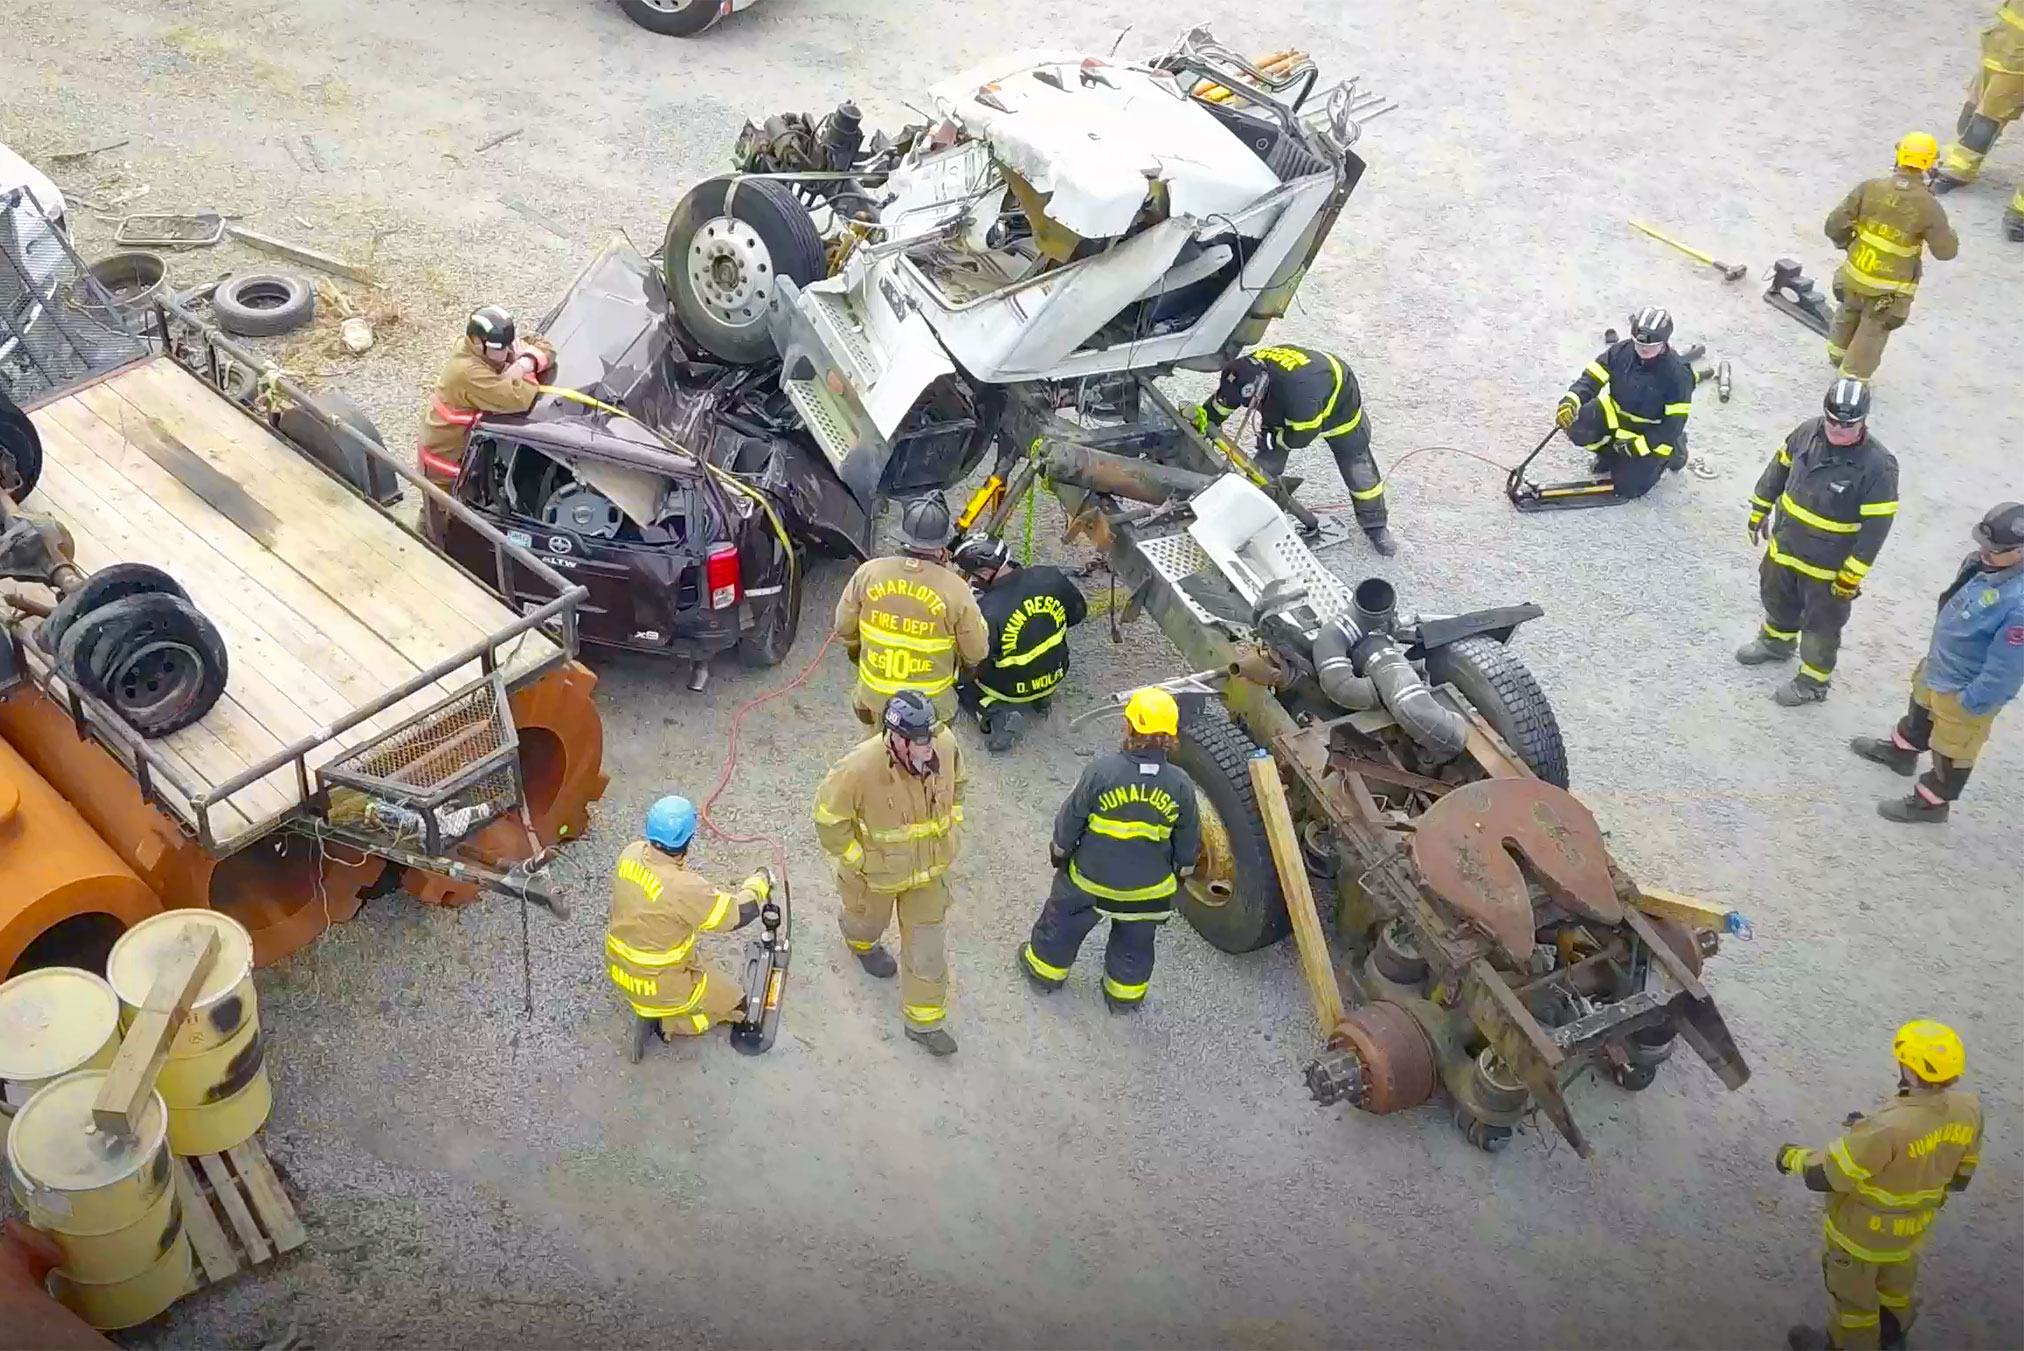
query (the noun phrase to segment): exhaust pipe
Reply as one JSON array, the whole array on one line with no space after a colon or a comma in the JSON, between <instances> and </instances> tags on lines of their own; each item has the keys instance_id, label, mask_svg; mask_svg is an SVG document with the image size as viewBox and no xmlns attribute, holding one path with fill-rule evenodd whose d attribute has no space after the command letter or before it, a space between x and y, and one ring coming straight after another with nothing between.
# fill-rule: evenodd
<instances>
[{"instance_id":1,"label":"exhaust pipe","mask_svg":"<svg viewBox=\"0 0 2024 1351\"><path fill-rule=\"evenodd\" d=\"M1396 618L1395 588L1381 579L1371 578L1356 586L1349 614L1324 626L1313 645L1312 654L1322 692L1341 706L1355 711L1383 705L1416 744L1445 761L1463 752L1469 728L1465 716L1442 703L1413 665L1391 630Z\"/></svg>"}]
</instances>

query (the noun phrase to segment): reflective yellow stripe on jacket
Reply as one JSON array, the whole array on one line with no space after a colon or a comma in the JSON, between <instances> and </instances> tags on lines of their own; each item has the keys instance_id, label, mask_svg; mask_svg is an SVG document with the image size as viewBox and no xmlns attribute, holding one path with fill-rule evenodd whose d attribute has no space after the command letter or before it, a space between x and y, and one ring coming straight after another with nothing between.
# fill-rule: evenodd
<instances>
[{"instance_id":1,"label":"reflective yellow stripe on jacket","mask_svg":"<svg viewBox=\"0 0 2024 1351\"><path fill-rule=\"evenodd\" d=\"M1778 550L1775 540L1768 547L1768 555L1774 563L1787 567L1804 575L1821 580L1832 581L1837 574L1835 570L1811 564Z\"/></svg>"},{"instance_id":2,"label":"reflective yellow stripe on jacket","mask_svg":"<svg viewBox=\"0 0 2024 1351\"><path fill-rule=\"evenodd\" d=\"M1087 828L1095 833L1120 840L1143 839L1153 841L1165 841L1171 839L1172 829L1169 825L1116 819L1098 815L1091 815L1086 819Z\"/></svg>"},{"instance_id":3,"label":"reflective yellow stripe on jacket","mask_svg":"<svg viewBox=\"0 0 2024 1351\"><path fill-rule=\"evenodd\" d=\"M634 947L612 936L606 936L607 952L643 968L659 968L678 964L693 950L696 939L693 930L688 938L674 948L658 952L652 952Z\"/></svg>"},{"instance_id":4,"label":"reflective yellow stripe on jacket","mask_svg":"<svg viewBox=\"0 0 2024 1351\"><path fill-rule=\"evenodd\" d=\"M636 1002L631 1005L641 1017L672 1017L687 1013L701 1001L707 987L707 974L699 972L689 997L680 1004L660 1007L642 1005Z\"/></svg>"},{"instance_id":5,"label":"reflective yellow stripe on jacket","mask_svg":"<svg viewBox=\"0 0 2024 1351\"><path fill-rule=\"evenodd\" d=\"M867 618L860 620L859 633L862 649L859 664L859 674L864 683L878 693L889 695L912 688L931 698L954 686L956 677L953 658L946 659L947 673L931 678L915 678L911 673L913 659L907 654L916 652L935 656L927 663L930 670L945 666L938 654L953 653L956 641L951 637L929 638L917 637L886 628Z\"/></svg>"},{"instance_id":6,"label":"reflective yellow stripe on jacket","mask_svg":"<svg viewBox=\"0 0 2024 1351\"><path fill-rule=\"evenodd\" d=\"M867 838L878 843L899 843L943 836L963 821L963 807L957 803L947 814L924 821L908 823L902 826L866 831Z\"/></svg>"},{"instance_id":7,"label":"reflective yellow stripe on jacket","mask_svg":"<svg viewBox=\"0 0 2024 1351\"><path fill-rule=\"evenodd\" d=\"M1041 655L1060 645L1065 641L1066 629L1058 629L1053 634L1032 648L1013 655L1005 655L998 657L995 664L1000 668L1006 668L1022 666L1030 663Z\"/></svg>"},{"instance_id":8,"label":"reflective yellow stripe on jacket","mask_svg":"<svg viewBox=\"0 0 2024 1351\"><path fill-rule=\"evenodd\" d=\"M1320 428L1333 413L1344 384L1343 369L1338 359L1331 355L1327 357L1334 379L1334 387L1319 413L1309 420L1289 420L1286 425L1289 430L1306 431Z\"/></svg>"},{"instance_id":9,"label":"reflective yellow stripe on jacket","mask_svg":"<svg viewBox=\"0 0 2024 1351\"><path fill-rule=\"evenodd\" d=\"M1809 527L1826 532L1840 534L1855 534L1861 529L1859 523L1833 521L1817 514L1799 505L1787 492L1779 498L1779 506L1786 513Z\"/></svg>"},{"instance_id":10,"label":"reflective yellow stripe on jacket","mask_svg":"<svg viewBox=\"0 0 2024 1351\"><path fill-rule=\"evenodd\" d=\"M1140 902L1160 899L1173 895L1177 889L1177 881L1171 872L1162 880L1149 886L1131 889L1110 888L1090 881L1081 872L1075 862L1071 859L1068 870L1071 881L1088 895L1125 903Z\"/></svg>"}]
</instances>

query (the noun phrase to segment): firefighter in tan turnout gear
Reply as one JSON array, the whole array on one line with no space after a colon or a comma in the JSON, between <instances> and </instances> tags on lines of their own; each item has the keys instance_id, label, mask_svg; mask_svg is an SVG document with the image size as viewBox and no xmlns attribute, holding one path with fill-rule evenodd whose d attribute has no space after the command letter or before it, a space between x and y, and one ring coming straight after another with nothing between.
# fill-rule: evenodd
<instances>
[{"instance_id":1,"label":"firefighter in tan turnout gear","mask_svg":"<svg viewBox=\"0 0 2024 1351\"><path fill-rule=\"evenodd\" d=\"M639 1059L649 1032L657 1027L661 1038L702 1035L716 1024L737 1021L743 1011L743 991L738 977L697 954L698 934L736 931L755 919L772 889L771 873L763 868L729 891L688 868L688 851L698 825L697 811L687 798L669 795L656 801L648 810L643 839L628 845L620 854L615 871L605 946L608 975L629 1001L636 1016L632 1058Z\"/></svg>"},{"instance_id":2,"label":"firefighter in tan turnout gear","mask_svg":"<svg viewBox=\"0 0 2024 1351\"><path fill-rule=\"evenodd\" d=\"M960 671L975 668L989 653L989 636L979 606L968 583L947 565L953 522L946 502L938 491L908 500L900 511L901 554L868 561L858 568L837 602L833 629L859 673L853 708L862 723L874 725L892 695L913 690L932 703L938 723L948 723L958 708L955 686Z\"/></svg>"},{"instance_id":3,"label":"firefighter in tan turnout gear","mask_svg":"<svg viewBox=\"0 0 2024 1351\"><path fill-rule=\"evenodd\" d=\"M906 1036L939 1057L953 1053L958 1045L946 1028L948 977L944 921L951 899L945 876L958 851L966 773L957 741L919 690L905 689L886 700L880 733L860 743L833 766L818 788L813 814L820 845L837 861L843 936L865 971L881 980L902 972L901 1002ZM879 941L897 912L901 950L898 964Z\"/></svg>"},{"instance_id":4,"label":"firefighter in tan turnout gear","mask_svg":"<svg viewBox=\"0 0 2024 1351\"><path fill-rule=\"evenodd\" d=\"M528 412L539 397L540 376L554 368L555 348L543 337L518 338L513 316L498 306L485 306L470 315L464 340L439 374L431 405L426 414L417 457L425 476L443 487L456 480L470 430L484 413L516 414Z\"/></svg>"},{"instance_id":5,"label":"firefighter in tan turnout gear","mask_svg":"<svg viewBox=\"0 0 2024 1351\"><path fill-rule=\"evenodd\" d=\"M1775 692L1777 703L1790 707L1824 701L1851 606L1888 535L1899 507L1897 459L1866 430L1871 392L1863 380L1836 379L1825 396L1823 416L1802 424L1786 437L1760 477L1751 500L1748 523L1749 538L1767 544L1759 572L1764 619L1757 636L1736 651L1736 660L1747 666L1790 660L1796 648L1801 662L1794 678Z\"/></svg>"},{"instance_id":6,"label":"firefighter in tan turnout gear","mask_svg":"<svg viewBox=\"0 0 2024 1351\"><path fill-rule=\"evenodd\" d=\"M1904 325L1922 272L1922 253L1928 249L1937 260L1951 260L1958 254L1958 239L1925 177L1939 156L1936 140L1925 133L1911 133L1898 142L1894 174L1865 181L1853 189L1825 220L1825 234L1846 253L1832 286L1839 305L1827 337L1827 352L1843 374L1866 379L1874 374L1890 332Z\"/></svg>"},{"instance_id":7,"label":"firefighter in tan turnout gear","mask_svg":"<svg viewBox=\"0 0 2024 1351\"><path fill-rule=\"evenodd\" d=\"M1899 1028L1892 1047L1899 1067L1898 1093L1868 1114L1852 1113L1842 1134L1821 1149L1782 1145L1774 1161L1779 1173L1800 1174L1809 1190L1830 1194L1824 1221L1823 1275L1832 1311L1826 1330L1800 1325L1787 1332L1792 1351L1861 1351L1902 1346L1918 1312L1915 1293L1919 1251L1948 1195L1967 1188L1980 1151L1981 1112L1977 1096L1954 1087L1966 1066L1959 1035L1941 1023L1918 1019Z\"/></svg>"},{"instance_id":8,"label":"firefighter in tan turnout gear","mask_svg":"<svg viewBox=\"0 0 2024 1351\"><path fill-rule=\"evenodd\" d=\"M1961 111L1955 140L1949 144L1932 180L1935 190L1942 193L1976 180L1985 157L2004 127L2024 112L2024 5L2013 0L1998 7L1992 24L1982 33L1978 65L1970 80L1965 103ZM2024 182L2014 192L2003 221L2007 239L2024 242Z\"/></svg>"}]
</instances>

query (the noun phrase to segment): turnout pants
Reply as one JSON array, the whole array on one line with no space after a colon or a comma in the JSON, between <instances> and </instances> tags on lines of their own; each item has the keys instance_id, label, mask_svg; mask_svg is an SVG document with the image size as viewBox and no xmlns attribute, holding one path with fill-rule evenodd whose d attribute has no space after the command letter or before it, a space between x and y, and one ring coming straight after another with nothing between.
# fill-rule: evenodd
<instances>
[{"instance_id":1,"label":"turnout pants","mask_svg":"<svg viewBox=\"0 0 2024 1351\"><path fill-rule=\"evenodd\" d=\"M1595 454L1595 473L1608 478L1618 499L1629 500L1643 496L1657 484L1671 460L1671 456L1639 455L1616 447L1604 410L1599 402L1591 400L1580 407L1573 423L1566 430L1569 438L1577 447ZM1686 452L1677 446L1673 452L1676 456Z\"/></svg>"},{"instance_id":2,"label":"turnout pants","mask_svg":"<svg viewBox=\"0 0 2024 1351\"><path fill-rule=\"evenodd\" d=\"M1850 614L1851 602L1833 597L1828 580L1812 578L1773 561L1768 550L1760 564L1760 595L1765 617L1761 630L1767 644L1788 652L1797 644L1801 664L1796 679L1828 685L1836 662L1843 629Z\"/></svg>"},{"instance_id":3,"label":"turnout pants","mask_svg":"<svg viewBox=\"0 0 2024 1351\"><path fill-rule=\"evenodd\" d=\"M1957 125L1957 138L1946 147L1940 166L1940 175L1960 183L1972 182L1978 176L1985 157L2002 129L2024 112L2024 72L1992 69L1985 62L1979 66L1969 83L1966 102Z\"/></svg>"},{"instance_id":4,"label":"turnout pants","mask_svg":"<svg viewBox=\"0 0 2024 1351\"><path fill-rule=\"evenodd\" d=\"M1367 533L1387 526L1388 520L1384 484L1371 447L1370 419L1367 412L1349 432L1327 438L1326 442L1350 495L1356 520ZM1255 457L1257 464L1275 479L1283 476L1289 453L1274 437L1261 446Z\"/></svg>"},{"instance_id":5,"label":"turnout pants","mask_svg":"<svg viewBox=\"0 0 2024 1351\"><path fill-rule=\"evenodd\" d=\"M895 894L874 891L867 886L861 874L845 870L838 874L842 903L841 928L848 945L856 952L866 952L879 941L897 912L900 935L899 960L903 1017L910 1026L926 1029L938 1026L945 1020L948 985L944 920L952 899L943 876Z\"/></svg>"},{"instance_id":6,"label":"turnout pants","mask_svg":"<svg viewBox=\"0 0 2024 1351\"><path fill-rule=\"evenodd\" d=\"M1083 893L1062 867L1058 872L1022 955L1029 968L1042 979L1056 985L1065 982L1086 937L1102 918L1111 921L1105 952L1104 990L1114 999L1124 1003L1144 1000L1153 968L1156 930L1171 916L1171 908L1139 911Z\"/></svg>"},{"instance_id":7,"label":"turnout pants","mask_svg":"<svg viewBox=\"0 0 2024 1351\"><path fill-rule=\"evenodd\" d=\"M1907 322L1912 297L1904 294L1865 295L1848 288L1838 272L1832 288L1838 304L1826 342L1828 355L1839 362L1842 375L1868 379L1875 373L1890 333Z\"/></svg>"},{"instance_id":8,"label":"turnout pants","mask_svg":"<svg viewBox=\"0 0 2024 1351\"><path fill-rule=\"evenodd\" d=\"M981 728L988 731L991 712L1017 709L1039 718L1045 718L1051 709L1052 693L1025 703L1002 700L980 686L974 679L966 675L959 678L956 688L957 699L962 709L977 717Z\"/></svg>"},{"instance_id":9,"label":"turnout pants","mask_svg":"<svg viewBox=\"0 0 2024 1351\"><path fill-rule=\"evenodd\" d=\"M660 1030L665 1037L703 1035L716 1025L735 1021L743 996L742 980L714 962L698 962L688 969L698 983L683 1003L687 1005L684 1011L659 1018Z\"/></svg>"},{"instance_id":10,"label":"turnout pants","mask_svg":"<svg viewBox=\"0 0 2024 1351\"><path fill-rule=\"evenodd\" d=\"M1822 1260L1824 1281L1832 1310L1827 1328L1831 1343L1842 1351L1875 1351L1886 1338L1892 1345L1901 1345L1916 1316L1915 1288L1917 1272L1917 1254L1907 1251L1904 1261L1880 1264L1861 1261L1830 1241L1826 1245Z\"/></svg>"},{"instance_id":11,"label":"turnout pants","mask_svg":"<svg viewBox=\"0 0 2024 1351\"><path fill-rule=\"evenodd\" d=\"M1958 800L1969 778L1976 758L1989 737L1998 709L1980 716L1967 712L1956 693L1934 691L1924 683L1924 661L1914 669L1910 701L1905 715L1893 730L1892 742L1902 750L1932 753L1932 766L1919 778L1915 790L1920 798L1934 806Z\"/></svg>"}]
</instances>

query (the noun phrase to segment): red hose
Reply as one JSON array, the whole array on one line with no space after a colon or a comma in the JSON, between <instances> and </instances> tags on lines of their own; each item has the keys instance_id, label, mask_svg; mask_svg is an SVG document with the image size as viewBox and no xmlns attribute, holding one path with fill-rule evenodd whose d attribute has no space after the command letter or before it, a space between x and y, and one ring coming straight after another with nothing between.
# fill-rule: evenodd
<instances>
[{"instance_id":1,"label":"red hose","mask_svg":"<svg viewBox=\"0 0 2024 1351\"><path fill-rule=\"evenodd\" d=\"M711 807L733 779L738 761L738 736L741 723L750 710L801 687L812 676L835 641L835 634L831 631L810 661L795 678L786 684L745 701L734 710L730 723L727 757L715 785L699 806L698 819L716 837L726 842L743 844L764 843L771 847L776 868L782 877L786 875L786 847L782 840L769 834L738 835L723 829L711 817Z\"/></svg>"}]
</instances>

